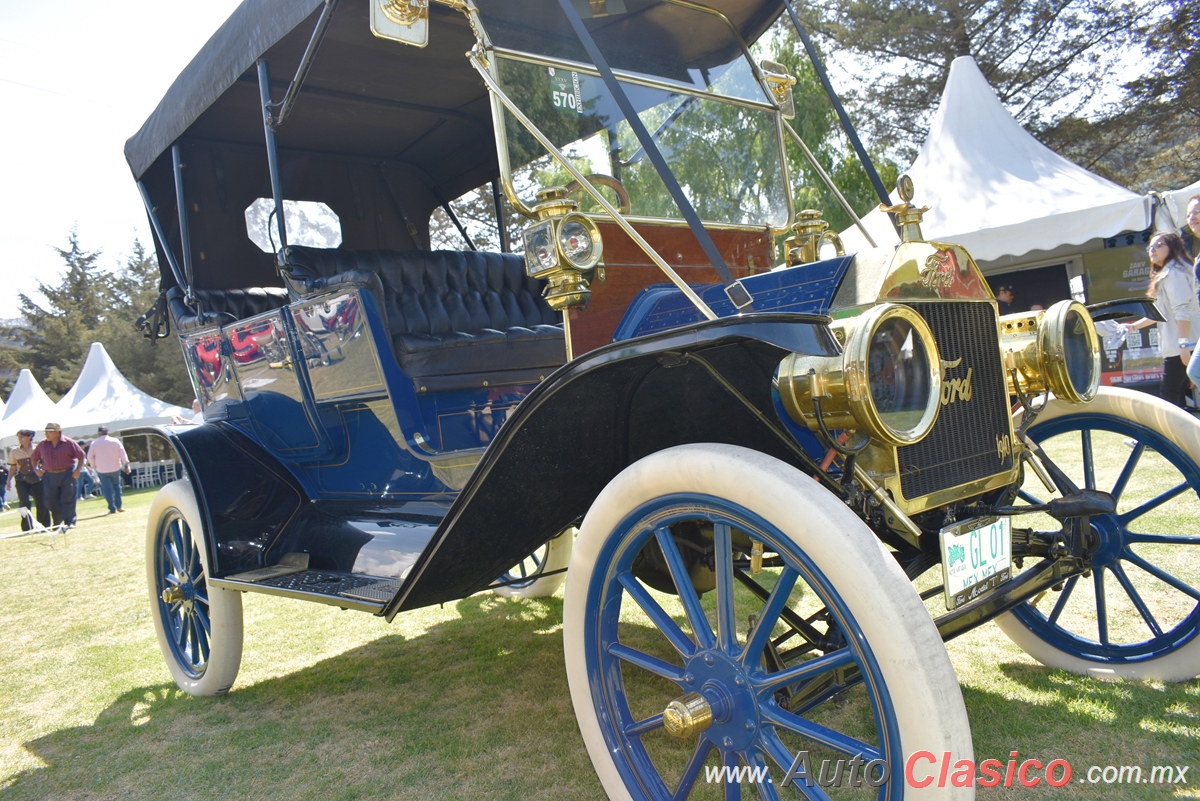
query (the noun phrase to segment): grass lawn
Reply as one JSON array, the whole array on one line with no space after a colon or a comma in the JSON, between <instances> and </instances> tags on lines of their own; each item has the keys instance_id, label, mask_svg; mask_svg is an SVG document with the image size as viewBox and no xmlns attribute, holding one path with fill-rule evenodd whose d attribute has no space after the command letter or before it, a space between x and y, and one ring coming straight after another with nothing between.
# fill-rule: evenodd
<instances>
[{"instance_id":1,"label":"grass lawn","mask_svg":"<svg viewBox=\"0 0 1200 801\"><path fill-rule=\"evenodd\" d=\"M507 600L488 594L400 616L391 625L366 614L258 595L244 595L246 639L242 670L230 696L198 700L179 693L171 682L154 637L144 575L145 518L153 490L129 493L126 514L106 516L103 500L81 504L79 527L54 549L44 535L0 541L0 799L191 799L204 796L263 799L597 799L603 796L574 722L560 650L562 600ZM1011 750L1042 760L1069 759L1079 777L1092 765L1191 765L1188 787L1098 785L980 790L980 798L1193 798L1200 783L1200 684L1107 683L1043 669L989 624L948 644L972 723L977 758L1007 759ZM12 513L0 516L0 535L17 529Z\"/></svg>"}]
</instances>

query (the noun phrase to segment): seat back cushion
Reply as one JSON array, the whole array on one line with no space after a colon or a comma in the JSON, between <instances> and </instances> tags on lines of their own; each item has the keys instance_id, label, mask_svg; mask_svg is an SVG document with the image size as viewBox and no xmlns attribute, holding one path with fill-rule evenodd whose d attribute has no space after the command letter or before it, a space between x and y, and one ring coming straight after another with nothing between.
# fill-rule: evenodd
<instances>
[{"instance_id":1,"label":"seat back cushion","mask_svg":"<svg viewBox=\"0 0 1200 801\"><path fill-rule=\"evenodd\" d=\"M264 287L229 289L198 289L192 290L200 309L185 304L183 289L173 286L167 293L168 306L177 329L185 333L217 325L223 325L282 307L288 302L287 290L281 287Z\"/></svg>"},{"instance_id":2,"label":"seat back cushion","mask_svg":"<svg viewBox=\"0 0 1200 801\"><path fill-rule=\"evenodd\" d=\"M560 317L542 298L543 283L526 277L521 255L470 251L343 251L292 246L284 252L285 267L292 276L305 278L320 286L340 285L342 276L378 275L383 294L383 311L396 360L410 377L482 374L510 370L553 369L565 363L565 341Z\"/></svg>"}]
</instances>

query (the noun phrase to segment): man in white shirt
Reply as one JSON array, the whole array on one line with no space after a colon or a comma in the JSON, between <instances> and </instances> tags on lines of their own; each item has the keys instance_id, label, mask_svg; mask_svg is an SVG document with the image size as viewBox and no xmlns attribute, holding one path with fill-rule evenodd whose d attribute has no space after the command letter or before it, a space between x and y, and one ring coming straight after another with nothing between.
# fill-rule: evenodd
<instances>
[{"instance_id":1,"label":"man in white shirt","mask_svg":"<svg viewBox=\"0 0 1200 801\"><path fill-rule=\"evenodd\" d=\"M90 445L87 452L88 463L97 471L102 492L108 504L108 514L124 512L122 500L122 483L121 472L130 473L129 459L120 440L108 437L108 428L102 425L98 430L98 437Z\"/></svg>"}]
</instances>

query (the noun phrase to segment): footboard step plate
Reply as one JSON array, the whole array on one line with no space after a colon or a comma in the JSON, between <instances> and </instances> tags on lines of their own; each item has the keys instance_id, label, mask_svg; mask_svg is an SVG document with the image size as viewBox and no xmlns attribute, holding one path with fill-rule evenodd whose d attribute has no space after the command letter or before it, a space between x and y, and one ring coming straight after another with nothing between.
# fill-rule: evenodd
<instances>
[{"instance_id":1,"label":"footboard step plate","mask_svg":"<svg viewBox=\"0 0 1200 801\"><path fill-rule=\"evenodd\" d=\"M295 598L364 611L379 612L398 590L401 584L401 579L319 570L307 570L283 575L275 575L250 581L234 576L210 579L209 583L213 586L232 590L256 592Z\"/></svg>"},{"instance_id":2,"label":"footboard step plate","mask_svg":"<svg viewBox=\"0 0 1200 801\"><path fill-rule=\"evenodd\" d=\"M389 602L401 586L401 581L389 579L378 581L347 590L342 590L340 594L349 597L382 603Z\"/></svg>"}]
</instances>

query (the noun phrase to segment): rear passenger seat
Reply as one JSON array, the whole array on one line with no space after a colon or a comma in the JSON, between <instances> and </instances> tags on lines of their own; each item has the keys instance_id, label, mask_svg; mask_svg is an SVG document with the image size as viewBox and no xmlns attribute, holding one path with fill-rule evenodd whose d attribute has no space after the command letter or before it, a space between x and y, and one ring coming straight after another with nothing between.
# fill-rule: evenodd
<instances>
[{"instance_id":1,"label":"rear passenger seat","mask_svg":"<svg viewBox=\"0 0 1200 801\"><path fill-rule=\"evenodd\" d=\"M374 294L388 328L388 335L397 363L419 388L426 391L535 382L566 362L564 335L560 317L542 299L542 283L525 276L523 259L520 255L465 251L352 251L290 246L281 253L285 277L294 296L305 297L346 287L364 287Z\"/></svg>"},{"instance_id":2,"label":"rear passenger seat","mask_svg":"<svg viewBox=\"0 0 1200 801\"><path fill-rule=\"evenodd\" d=\"M184 291L176 285L167 291L166 296L169 312L177 330L184 334L193 333L202 329L230 323L284 306L288 301L288 291L282 287L269 287L230 289L195 289L194 294L198 303L199 309L186 304Z\"/></svg>"}]
</instances>

